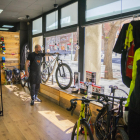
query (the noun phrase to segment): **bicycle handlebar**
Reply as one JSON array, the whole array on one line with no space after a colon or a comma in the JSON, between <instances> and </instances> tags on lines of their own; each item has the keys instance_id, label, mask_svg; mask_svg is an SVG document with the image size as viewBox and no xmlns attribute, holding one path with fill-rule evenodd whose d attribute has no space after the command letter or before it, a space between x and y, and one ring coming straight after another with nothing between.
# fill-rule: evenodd
<instances>
[{"instance_id":1,"label":"bicycle handlebar","mask_svg":"<svg viewBox=\"0 0 140 140\"><path fill-rule=\"evenodd\" d=\"M86 103L90 103L91 101L95 101L100 103L104 105L105 103L102 101L109 102L107 101L111 101L113 100L107 98L119 99L120 101L121 102L126 101L127 98L122 98L124 97L120 98L122 97L117 97L109 96L104 94L96 93L92 93L92 95L101 96L104 98L102 100L98 99L99 100L88 99L84 97L81 98L83 99L79 99L75 98L77 99L72 99L70 100L71 104L70 108L65 109L68 111L72 111L71 114L72 116L73 114L73 113L76 107L77 103L76 101L80 100L81 101Z\"/></svg>"}]
</instances>

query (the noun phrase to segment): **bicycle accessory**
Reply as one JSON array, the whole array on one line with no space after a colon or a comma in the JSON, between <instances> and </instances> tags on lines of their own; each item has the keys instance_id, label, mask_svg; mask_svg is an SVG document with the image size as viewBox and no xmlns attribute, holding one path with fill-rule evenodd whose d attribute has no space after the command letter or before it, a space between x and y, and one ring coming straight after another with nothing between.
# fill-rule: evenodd
<instances>
[{"instance_id":1,"label":"bicycle accessory","mask_svg":"<svg viewBox=\"0 0 140 140\"><path fill-rule=\"evenodd\" d=\"M4 42L4 37L1 37L1 41Z\"/></svg>"},{"instance_id":2,"label":"bicycle accessory","mask_svg":"<svg viewBox=\"0 0 140 140\"><path fill-rule=\"evenodd\" d=\"M7 69L6 71L5 69L5 77L6 81L12 81L12 70Z\"/></svg>"},{"instance_id":3,"label":"bicycle accessory","mask_svg":"<svg viewBox=\"0 0 140 140\"><path fill-rule=\"evenodd\" d=\"M20 81L20 70L16 68L14 69L13 70L13 76L14 80L16 83Z\"/></svg>"},{"instance_id":4,"label":"bicycle accessory","mask_svg":"<svg viewBox=\"0 0 140 140\"><path fill-rule=\"evenodd\" d=\"M2 69L5 69L5 57L2 57Z\"/></svg>"}]
</instances>

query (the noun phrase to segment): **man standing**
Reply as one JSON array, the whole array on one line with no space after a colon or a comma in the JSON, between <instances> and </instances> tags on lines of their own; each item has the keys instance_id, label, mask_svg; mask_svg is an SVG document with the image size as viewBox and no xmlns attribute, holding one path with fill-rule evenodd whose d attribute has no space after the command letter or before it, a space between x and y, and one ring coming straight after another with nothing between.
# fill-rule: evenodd
<instances>
[{"instance_id":1,"label":"man standing","mask_svg":"<svg viewBox=\"0 0 140 140\"><path fill-rule=\"evenodd\" d=\"M41 80L41 65L42 57L51 55L50 53L44 54L46 53L41 53L41 47L40 45L36 45L35 48L35 52L30 53L27 59L25 66L25 70L26 74L29 78L30 75L30 79L31 91L30 90L31 98L31 103L29 104L34 105L34 101L42 102L41 101L38 97L37 97L40 86ZM28 68L29 60L30 62L30 74L29 76Z\"/></svg>"}]
</instances>

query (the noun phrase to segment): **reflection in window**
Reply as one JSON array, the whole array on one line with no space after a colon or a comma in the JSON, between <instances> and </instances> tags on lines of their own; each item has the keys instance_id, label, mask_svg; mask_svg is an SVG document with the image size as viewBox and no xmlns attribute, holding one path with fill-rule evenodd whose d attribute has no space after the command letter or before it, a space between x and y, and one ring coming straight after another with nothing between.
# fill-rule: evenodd
<instances>
[{"instance_id":1,"label":"reflection in window","mask_svg":"<svg viewBox=\"0 0 140 140\"><path fill-rule=\"evenodd\" d=\"M76 24L78 23L78 2L76 2L74 3L63 8L62 7L61 14L61 27L64 27Z\"/></svg>"},{"instance_id":2,"label":"reflection in window","mask_svg":"<svg viewBox=\"0 0 140 140\"><path fill-rule=\"evenodd\" d=\"M48 31L53 30L58 28L58 11L56 11L51 13L47 15L46 16L46 31Z\"/></svg>"},{"instance_id":3,"label":"reflection in window","mask_svg":"<svg viewBox=\"0 0 140 140\"><path fill-rule=\"evenodd\" d=\"M33 35L40 33L42 33L42 17L39 18L33 21L33 25L32 32Z\"/></svg>"}]
</instances>

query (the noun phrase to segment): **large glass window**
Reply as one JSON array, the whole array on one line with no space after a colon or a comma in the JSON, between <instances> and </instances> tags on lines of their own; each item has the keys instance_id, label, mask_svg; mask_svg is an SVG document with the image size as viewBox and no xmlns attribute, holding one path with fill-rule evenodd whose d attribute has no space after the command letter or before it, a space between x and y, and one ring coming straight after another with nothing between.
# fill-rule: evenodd
<instances>
[{"instance_id":1,"label":"large glass window","mask_svg":"<svg viewBox=\"0 0 140 140\"><path fill-rule=\"evenodd\" d=\"M37 44L41 46L43 46L43 36L40 36L32 38L32 52L36 51L35 50L35 45L37 45Z\"/></svg>"},{"instance_id":2,"label":"large glass window","mask_svg":"<svg viewBox=\"0 0 140 140\"><path fill-rule=\"evenodd\" d=\"M97 19L110 16L114 15L122 13L121 12L121 0L97 0L99 1L95 0L87 0L86 3L86 21L94 20Z\"/></svg>"},{"instance_id":3,"label":"large glass window","mask_svg":"<svg viewBox=\"0 0 140 140\"><path fill-rule=\"evenodd\" d=\"M132 16L131 18L125 18L120 20L108 22L100 24L93 25L91 26L85 27L85 71L88 71L96 72L96 82L98 82L97 85L100 85L105 87L105 89L104 93L108 95L110 94L110 90L109 85L115 85L124 90L125 90L128 94L130 89L126 86L122 80L122 76L121 69L122 65L121 64L121 56L123 55L114 52L112 51L118 38L118 37L123 25L127 23L129 23L133 20ZM119 97L127 97L125 93L118 90L117 93L115 90L115 95ZM134 19L137 20L138 20L138 18ZM85 78L86 76L86 72L85 73Z\"/></svg>"},{"instance_id":4,"label":"large glass window","mask_svg":"<svg viewBox=\"0 0 140 140\"><path fill-rule=\"evenodd\" d=\"M76 24L78 23L78 2L76 2L72 4L61 9L61 27L64 27Z\"/></svg>"},{"instance_id":5,"label":"large glass window","mask_svg":"<svg viewBox=\"0 0 140 140\"><path fill-rule=\"evenodd\" d=\"M128 12L133 11L140 9L140 0L97 0L99 1L93 0L86 0L86 21L89 21L98 19L106 17L115 15Z\"/></svg>"},{"instance_id":6,"label":"large glass window","mask_svg":"<svg viewBox=\"0 0 140 140\"><path fill-rule=\"evenodd\" d=\"M53 30L58 28L58 11L56 11L51 13L47 15L46 16L46 31L48 31Z\"/></svg>"},{"instance_id":7,"label":"large glass window","mask_svg":"<svg viewBox=\"0 0 140 140\"><path fill-rule=\"evenodd\" d=\"M33 25L32 32L33 35L40 33L42 33L42 17L39 18L33 21Z\"/></svg>"},{"instance_id":8,"label":"large glass window","mask_svg":"<svg viewBox=\"0 0 140 140\"><path fill-rule=\"evenodd\" d=\"M132 11L139 10L140 8L140 0L122 0L122 12L124 13Z\"/></svg>"},{"instance_id":9,"label":"large glass window","mask_svg":"<svg viewBox=\"0 0 140 140\"><path fill-rule=\"evenodd\" d=\"M78 50L75 48L77 48L76 44L77 46L77 32L72 32L74 33L69 33L56 36L46 37L46 43L45 48L46 52L55 53L53 52L58 52L62 55L60 55L60 59L65 63L69 65L73 73L76 72L78 72ZM51 57L46 57L46 61L53 61L55 58L55 56L49 56ZM55 71L53 74L54 76L52 76L55 77L55 75ZM52 68L54 64L53 62L52 66ZM52 77L51 76L50 79L51 80ZM54 82L55 80L55 78L54 78Z\"/></svg>"}]
</instances>

